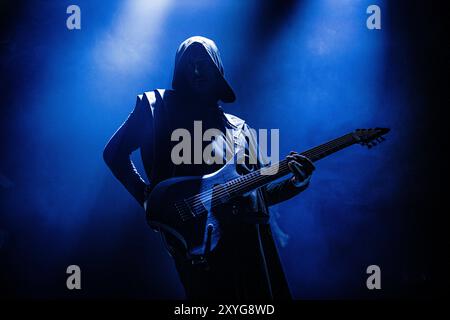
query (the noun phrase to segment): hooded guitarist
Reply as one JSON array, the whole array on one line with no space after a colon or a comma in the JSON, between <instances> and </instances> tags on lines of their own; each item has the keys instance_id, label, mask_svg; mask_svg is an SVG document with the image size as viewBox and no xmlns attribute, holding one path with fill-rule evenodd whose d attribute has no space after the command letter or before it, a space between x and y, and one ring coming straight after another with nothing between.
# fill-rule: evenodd
<instances>
[{"instance_id":1,"label":"hooded guitarist","mask_svg":"<svg viewBox=\"0 0 450 320\"><path fill-rule=\"evenodd\" d=\"M188 163L174 164L171 158L171 151L176 143L171 140L171 133L178 128L187 129L193 137L194 121L202 121L203 131L212 128L222 131L231 130L238 145L241 132L251 136L248 125L242 119L224 112L218 104L219 100L229 103L235 101L235 94L225 79L222 63L217 46L212 40L198 36L186 39L179 47L176 54L172 90L157 89L138 96L135 107L126 120L113 135L105 147L103 155L106 163L116 177L142 206L146 206L146 196L157 183L169 178L181 176L200 176L217 171L223 165L216 163L204 163L198 164ZM291 198L306 189L309 183L314 166L309 159L295 152L289 154L289 169L294 175L278 182L273 182L243 196L232 206L232 214L238 217L225 231L215 250L209 253L207 263L194 263L167 237L166 244L173 258L188 299L215 300L250 300L254 299L273 300L281 300L292 299L273 238L269 221L269 212L268 207ZM131 153L139 148L149 185L142 179L130 158ZM237 165L240 173L245 174L257 169L259 165L246 162ZM240 143L245 149L247 144Z\"/></svg>"}]
</instances>

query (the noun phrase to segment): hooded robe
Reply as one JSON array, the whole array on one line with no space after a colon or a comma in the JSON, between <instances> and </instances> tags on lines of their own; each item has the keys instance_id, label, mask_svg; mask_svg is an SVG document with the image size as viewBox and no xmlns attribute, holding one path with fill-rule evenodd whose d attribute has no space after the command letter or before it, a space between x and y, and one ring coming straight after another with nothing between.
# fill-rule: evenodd
<instances>
[{"instance_id":1,"label":"hooded robe","mask_svg":"<svg viewBox=\"0 0 450 320\"><path fill-rule=\"evenodd\" d=\"M171 160L171 151L176 142L171 141L171 132L177 128L184 128L193 133L193 120L202 120L203 132L209 128L218 128L223 132L228 128L232 133L234 147L244 149L247 156L256 150L248 150L256 144L256 139L245 121L235 116L225 113L218 104L199 114L191 115L192 107L183 97L183 79L181 71L193 45L204 48L220 73L221 81L220 100L230 102L235 100L234 93L224 77L223 67L217 47L213 41L202 37L191 37L181 44L176 55L172 90L155 89L138 96L135 107L121 127L116 131L106 146L103 154L105 161L115 176L136 199L140 204L144 204L146 192L158 183L166 179L178 176L206 175L220 169L221 164L185 164L175 165ZM163 237L174 261L188 299L207 300L289 300L291 296L274 241L269 221L269 206L288 199L303 191L306 187L295 187L290 178L277 182L273 182L237 199L232 214L236 215L235 223L226 229L216 248L207 256L207 263L193 264L184 253L179 251L168 234ZM131 153L139 149L149 184L147 185L135 168L130 158ZM246 161L238 165L237 171L244 174L260 168L264 165L261 161L253 165Z\"/></svg>"}]
</instances>

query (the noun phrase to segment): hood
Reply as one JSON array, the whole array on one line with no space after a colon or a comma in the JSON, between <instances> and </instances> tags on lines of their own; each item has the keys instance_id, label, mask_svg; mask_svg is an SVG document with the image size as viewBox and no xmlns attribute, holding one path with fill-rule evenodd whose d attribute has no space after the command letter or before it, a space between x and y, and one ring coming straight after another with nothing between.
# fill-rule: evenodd
<instances>
[{"instance_id":1,"label":"hood","mask_svg":"<svg viewBox=\"0 0 450 320\"><path fill-rule=\"evenodd\" d=\"M219 98L224 102L234 102L236 98L234 92L231 87L226 80L224 76L224 72L223 65L221 60L219 51L215 43L211 40L207 38L200 36L195 36L189 38L182 42L177 51L175 59L174 76L173 74L172 88L175 90L181 86L182 78L181 72L182 68L181 65L185 54L189 54L189 50L187 50L191 45L196 44L200 44L206 51L214 64L217 68L221 76L221 80L222 86L221 94Z\"/></svg>"}]
</instances>

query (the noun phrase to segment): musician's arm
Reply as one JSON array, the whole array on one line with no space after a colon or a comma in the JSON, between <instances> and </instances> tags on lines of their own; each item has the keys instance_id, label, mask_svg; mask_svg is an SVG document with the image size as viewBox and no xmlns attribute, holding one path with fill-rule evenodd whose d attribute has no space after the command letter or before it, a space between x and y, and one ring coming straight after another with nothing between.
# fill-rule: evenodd
<instances>
[{"instance_id":1,"label":"musician's arm","mask_svg":"<svg viewBox=\"0 0 450 320\"><path fill-rule=\"evenodd\" d=\"M290 178L268 184L265 188L266 199L268 206L273 205L291 198L305 190L309 185L312 173L315 169L315 167L311 160L296 152L292 151L287 157L289 169L293 174Z\"/></svg>"},{"instance_id":2,"label":"musician's arm","mask_svg":"<svg viewBox=\"0 0 450 320\"><path fill-rule=\"evenodd\" d=\"M268 206L274 205L281 202L288 200L297 195L303 191L308 187L309 183L304 184L297 187L293 181L293 177L279 181L270 183L263 187L263 191L265 196L266 202Z\"/></svg>"},{"instance_id":3,"label":"musician's arm","mask_svg":"<svg viewBox=\"0 0 450 320\"><path fill-rule=\"evenodd\" d=\"M149 110L148 101L144 94L142 98L138 97L136 102L136 106L125 121L113 135L105 147L103 153L103 159L114 175L133 196L142 207L145 200L145 191L147 186L145 182L137 171L130 157L131 153L136 150L141 146L142 138L145 135L143 131L146 126L144 122L149 120L146 110Z\"/></svg>"}]
</instances>

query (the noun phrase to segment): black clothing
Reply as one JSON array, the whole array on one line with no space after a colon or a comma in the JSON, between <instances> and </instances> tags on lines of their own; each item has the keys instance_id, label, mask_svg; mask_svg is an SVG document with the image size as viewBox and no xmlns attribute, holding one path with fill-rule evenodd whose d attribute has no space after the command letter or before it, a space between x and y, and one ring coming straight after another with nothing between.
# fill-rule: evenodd
<instances>
[{"instance_id":1,"label":"black clothing","mask_svg":"<svg viewBox=\"0 0 450 320\"><path fill-rule=\"evenodd\" d=\"M274 182L258 189L239 199L239 216L253 218L238 220L223 236L217 247L208 258L208 270L201 265L194 265L180 252L171 252L188 298L193 299L237 299L241 300L256 299L291 299L290 293L276 248L268 221L269 215L268 206L288 199L301 192L304 188L295 187L289 178L278 182ZM139 95L134 110L109 141L104 151L104 159L116 177L138 201L143 206L146 184L134 167L129 155L135 150L140 149L145 171L150 183L150 188L163 180L177 176L209 174L219 169L222 165L196 164L185 164L175 165L171 160L171 151L176 142L171 141L171 132L177 128L184 128L192 132L193 120L203 120L203 131L209 128L232 129L235 144L248 149L245 136L255 139L244 120L226 113L217 105L200 110L188 105L176 91L159 89ZM261 163L254 165L247 164L239 165L240 172L247 173L260 167Z\"/></svg>"}]
</instances>

